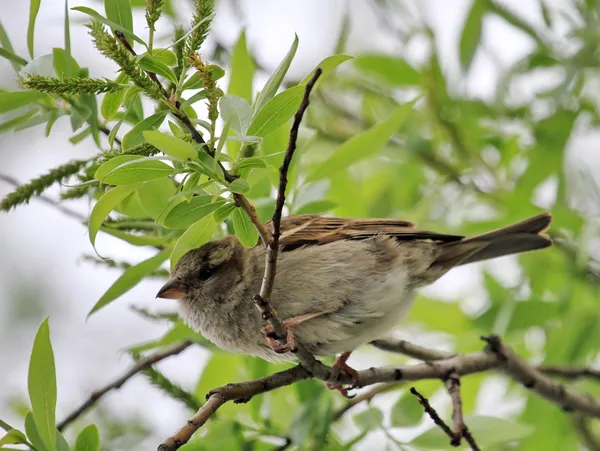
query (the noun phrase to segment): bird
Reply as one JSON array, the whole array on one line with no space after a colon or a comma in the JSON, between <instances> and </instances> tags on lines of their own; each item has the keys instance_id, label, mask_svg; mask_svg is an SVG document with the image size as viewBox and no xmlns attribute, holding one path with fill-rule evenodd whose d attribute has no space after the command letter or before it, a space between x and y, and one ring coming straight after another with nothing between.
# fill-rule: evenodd
<instances>
[{"instance_id":1,"label":"bird","mask_svg":"<svg viewBox=\"0 0 600 451\"><path fill-rule=\"evenodd\" d=\"M266 326L253 301L254 296L259 293L265 269L265 249L259 242L253 247L245 247L235 235L229 235L191 250L184 254L175 265L168 281L157 293L158 298L178 299L181 316L185 322L220 348L231 352L256 356L272 362L295 361L293 347L299 342L314 356L339 356L334 365L343 368L354 378L358 373L345 362L357 347L382 337L398 324L410 309L418 289L431 284L455 267L498 257L546 248L553 243L544 232L550 227L551 214L543 213L512 225L475 236L450 235L419 229L412 222L392 219L322 217L318 215L296 215L282 218L276 276L270 301L287 331L288 343L282 344L273 338L273 330ZM347 394L342 387L328 386Z\"/></svg>"}]
</instances>

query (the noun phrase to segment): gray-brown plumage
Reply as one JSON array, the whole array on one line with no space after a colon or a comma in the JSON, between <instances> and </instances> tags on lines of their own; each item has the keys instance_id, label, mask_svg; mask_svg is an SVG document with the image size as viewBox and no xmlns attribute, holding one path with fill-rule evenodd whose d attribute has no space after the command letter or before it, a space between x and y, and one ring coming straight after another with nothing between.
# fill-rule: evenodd
<instances>
[{"instance_id":1,"label":"gray-brown plumage","mask_svg":"<svg viewBox=\"0 0 600 451\"><path fill-rule=\"evenodd\" d=\"M432 283L455 266L516 253L545 248L552 244L544 233L551 221L550 214L542 214L519 223L485 234L469 237L442 234L417 229L411 222L385 219L343 219L305 215L283 218L281 226L280 252L271 302L281 318L293 329L295 339L315 355L322 356L346 352L382 336L398 323L411 306L416 289ZM156 296L179 299L182 316L186 322L220 347L233 352L256 355L268 360L293 360L293 354L276 354L267 343L261 329L265 325L253 303L253 296L259 292L264 271L264 247L244 248L235 236L228 236L186 253L174 268L171 279Z\"/></svg>"}]
</instances>

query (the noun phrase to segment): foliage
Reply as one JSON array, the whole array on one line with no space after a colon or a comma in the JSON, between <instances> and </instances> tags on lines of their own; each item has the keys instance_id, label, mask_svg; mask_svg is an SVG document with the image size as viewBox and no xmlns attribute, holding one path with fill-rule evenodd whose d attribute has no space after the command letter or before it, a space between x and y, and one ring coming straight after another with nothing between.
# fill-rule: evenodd
<instances>
[{"instance_id":1,"label":"foliage","mask_svg":"<svg viewBox=\"0 0 600 451\"><path fill-rule=\"evenodd\" d=\"M598 234L593 211L580 198L599 198L594 179L582 168L574 178L565 162L565 149L577 126L598 127L600 121L592 88L597 82L598 1L576 1L568 37L577 45L567 50L547 39L557 20L542 1L546 28L538 29L494 0L474 0L465 20L456 63L467 77L481 47L486 18L494 17L525 33L535 45L531 52L501 74L492 99L479 99L467 94L442 71L434 33L420 20L403 37L406 43L426 39L431 51L418 67L397 55L377 54L343 55L344 37L340 38L339 52L319 64L325 71L314 93L288 186L288 212L361 217L404 217L426 228L471 235L526 218L545 208L553 213L554 249L519 257L520 279L517 286L507 286L490 274L485 274L486 303L476 312L466 312L459 303L420 297L407 321L446 335L459 351L477 349L479 334L499 333L522 355L540 362L587 365L598 356L598 264L592 250ZM168 259L171 266L188 250L227 233L236 233L247 247L256 244L259 236L246 212L236 206L235 195L243 194L254 204L261 219L267 221L273 209L278 166L287 143L290 121L300 102L308 75L297 84L286 76L298 46L298 38L257 95L252 89L256 67L243 32L230 53L228 90L220 84L225 71L202 52L214 13L212 0L196 0L190 27L177 29L168 48L154 47L155 23L171 11L172 1L105 0L105 16L88 7L72 8L79 18L88 16L90 36L99 52L119 65L119 73L114 80L91 78L70 53L68 14L64 47L33 59L55 73L30 73L30 59L17 54L0 26L0 56L12 63L25 90L0 91L1 131L18 131L45 124L47 136L58 116L70 116L74 144L91 137L99 149L94 157L66 163L22 186L3 200L0 207L7 211L43 193L51 185L75 178L78 184L61 192L64 199L86 197L96 201L87 221L92 246L99 232L110 234L132 245L156 249L156 255L136 264L105 261L124 272L89 311L92 316L148 276L165 276L160 266ZM395 429L415 426L423 416L408 396L402 395L391 409L391 425L377 406L343 415L360 432L331 427L342 401L314 381L306 381L239 405L227 405L185 449L272 449L271 438L296 449L349 450L376 431L383 431L391 444ZM38 451L110 449L94 424L81 429L70 447L55 426L56 384L48 321L44 321L33 344L29 382L31 410L24 419L24 432L0 422L7 432L0 445L23 444ZM494 412L467 418L474 436L481 436L486 449L508 449L508 442L518 442L520 449L576 449L581 438L571 420L541 399L522 395L524 406L509 421L494 417ZM199 377L196 393L188 393L153 368L145 372L152 383L193 409L208 389L233 381L268 375L276 366L256 359L215 352ZM171 315L161 316L172 325L167 335L130 351L136 356L187 338L210 346ZM527 99L512 94L521 79L540 71L554 71L556 82ZM462 396L466 412L472 414L487 377L473 376L463 382ZM433 426L410 441L411 449L434 449L444 445ZM147 40L133 33L132 7L146 7ZM40 1L32 1L27 37L29 57L34 58L33 34ZM583 382L586 391L599 396L599 387ZM153 112L142 106L142 96L150 98ZM542 344L531 345L531 334L542 337ZM428 396L438 386L422 383ZM389 4L387 14L399 14Z\"/></svg>"}]
</instances>

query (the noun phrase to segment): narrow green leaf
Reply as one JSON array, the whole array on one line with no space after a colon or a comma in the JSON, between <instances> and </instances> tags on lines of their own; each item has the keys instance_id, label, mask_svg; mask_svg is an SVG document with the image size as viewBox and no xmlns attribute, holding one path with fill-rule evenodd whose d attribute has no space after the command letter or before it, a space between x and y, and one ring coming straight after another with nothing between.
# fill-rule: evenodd
<instances>
[{"instance_id":1,"label":"narrow green leaf","mask_svg":"<svg viewBox=\"0 0 600 451\"><path fill-rule=\"evenodd\" d=\"M33 110L27 112L22 115L15 117L3 123L0 123L0 132L7 131L5 130L10 130L27 122L31 118L39 111Z\"/></svg>"},{"instance_id":2,"label":"narrow green leaf","mask_svg":"<svg viewBox=\"0 0 600 451\"><path fill-rule=\"evenodd\" d=\"M226 220L232 213L237 207L234 203L226 203L220 207L214 212L213 217L216 223L220 223Z\"/></svg>"},{"instance_id":3,"label":"narrow green leaf","mask_svg":"<svg viewBox=\"0 0 600 451\"><path fill-rule=\"evenodd\" d=\"M331 175L339 170L346 169L348 166L371 156L387 143L391 136L396 133L411 112L416 100L416 99L400 106L384 121L353 137L341 145L337 151L327 160L307 177L307 181L314 181Z\"/></svg>"},{"instance_id":4,"label":"narrow green leaf","mask_svg":"<svg viewBox=\"0 0 600 451\"><path fill-rule=\"evenodd\" d=\"M469 13L464 24L460 40L460 57L461 65L464 71L468 71L475 55L481 39L482 25L483 18L487 10L487 0L474 0Z\"/></svg>"},{"instance_id":5,"label":"narrow green leaf","mask_svg":"<svg viewBox=\"0 0 600 451\"><path fill-rule=\"evenodd\" d=\"M34 56L34 38L35 24L38 13L40 8L41 0L30 0L29 19L27 34L27 45L29 54L32 59Z\"/></svg>"},{"instance_id":6,"label":"narrow green leaf","mask_svg":"<svg viewBox=\"0 0 600 451\"><path fill-rule=\"evenodd\" d=\"M207 215L194 223L182 234L176 243L171 253L170 258L171 268L173 268L179 259L186 253L191 250L199 247L210 240L217 226L211 215Z\"/></svg>"},{"instance_id":7,"label":"narrow green leaf","mask_svg":"<svg viewBox=\"0 0 600 451\"><path fill-rule=\"evenodd\" d=\"M69 1L65 0L65 5L64 12L65 16L64 23L64 51L67 57L66 62L65 73L69 74L78 75L78 73L74 73L75 71L72 62L73 58L72 57L71 49L70 28L69 3ZM58 72L56 74L60 76Z\"/></svg>"},{"instance_id":8,"label":"narrow green leaf","mask_svg":"<svg viewBox=\"0 0 600 451\"><path fill-rule=\"evenodd\" d=\"M275 95L281 84L286 74L295 55L298 45L298 37L296 34L293 43L290 49L278 67L263 87L254 107L255 115L260 111L271 98Z\"/></svg>"},{"instance_id":9,"label":"narrow green leaf","mask_svg":"<svg viewBox=\"0 0 600 451\"><path fill-rule=\"evenodd\" d=\"M112 188L101 197L94 206L91 213L88 225L89 237L91 244L95 247L95 239L100 228L104 220L113 209L123 200L139 187L139 185L124 185Z\"/></svg>"},{"instance_id":10,"label":"narrow green leaf","mask_svg":"<svg viewBox=\"0 0 600 451\"><path fill-rule=\"evenodd\" d=\"M57 451L70 451L70 448L68 443L60 431L57 430Z\"/></svg>"},{"instance_id":11,"label":"narrow green leaf","mask_svg":"<svg viewBox=\"0 0 600 451\"><path fill-rule=\"evenodd\" d=\"M128 185L140 183L168 176L175 172L174 168L159 160L146 158L133 161L125 162L105 175L101 182L111 185Z\"/></svg>"},{"instance_id":12,"label":"narrow green leaf","mask_svg":"<svg viewBox=\"0 0 600 451\"><path fill-rule=\"evenodd\" d=\"M296 112L302 100L305 90L305 86L299 85L288 89L278 94L269 100L265 105L254 117L247 133L243 133L251 136L266 137L288 121Z\"/></svg>"},{"instance_id":13,"label":"narrow green leaf","mask_svg":"<svg viewBox=\"0 0 600 451\"><path fill-rule=\"evenodd\" d=\"M243 98L249 102L253 101L253 81L255 70L255 65L252 57L249 53L247 47L245 30L243 30L233 47L230 62L230 71L229 69L230 79L228 89L228 94L237 96Z\"/></svg>"},{"instance_id":14,"label":"narrow green leaf","mask_svg":"<svg viewBox=\"0 0 600 451\"><path fill-rule=\"evenodd\" d=\"M188 99L184 101L183 100L182 107L186 107L192 105L197 102L199 101L207 98L208 94L205 90L201 90Z\"/></svg>"},{"instance_id":15,"label":"narrow green leaf","mask_svg":"<svg viewBox=\"0 0 600 451\"><path fill-rule=\"evenodd\" d=\"M11 62L16 71L19 71L21 66L23 66L27 64L27 60L23 58L4 48L0 47L0 57L2 57L6 59Z\"/></svg>"},{"instance_id":16,"label":"narrow green leaf","mask_svg":"<svg viewBox=\"0 0 600 451\"><path fill-rule=\"evenodd\" d=\"M189 202L182 202L172 208L165 218L164 225L167 228L182 228L187 227L216 210L218 208L225 202L221 198L213 202L211 195L201 195L193 197Z\"/></svg>"},{"instance_id":17,"label":"narrow green leaf","mask_svg":"<svg viewBox=\"0 0 600 451\"><path fill-rule=\"evenodd\" d=\"M42 440L37 427L32 412L27 412L25 419L25 431L30 442L36 449L45 450L46 448Z\"/></svg>"},{"instance_id":18,"label":"narrow green leaf","mask_svg":"<svg viewBox=\"0 0 600 451\"><path fill-rule=\"evenodd\" d=\"M250 157L242 160L238 163L237 168L239 170L243 169L256 168L266 168L267 166L266 162L261 158L257 157Z\"/></svg>"},{"instance_id":19,"label":"narrow green leaf","mask_svg":"<svg viewBox=\"0 0 600 451\"><path fill-rule=\"evenodd\" d=\"M133 25L132 8L129 0L104 0L105 13L108 20L118 24L133 34Z\"/></svg>"},{"instance_id":20,"label":"narrow green leaf","mask_svg":"<svg viewBox=\"0 0 600 451\"><path fill-rule=\"evenodd\" d=\"M182 160L198 160L198 153L193 145L178 138L156 131L146 131L142 133L147 142L153 145L161 151L166 154Z\"/></svg>"},{"instance_id":21,"label":"narrow green leaf","mask_svg":"<svg viewBox=\"0 0 600 451\"><path fill-rule=\"evenodd\" d=\"M231 128L237 135L246 135L252 119L253 111L251 106L248 101L241 97L229 94L222 97L219 102L219 105L222 118Z\"/></svg>"},{"instance_id":22,"label":"narrow green leaf","mask_svg":"<svg viewBox=\"0 0 600 451\"><path fill-rule=\"evenodd\" d=\"M170 250L164 250L152 257L126 269L123 273L111 286L97 302L88 314L88 318L93 314L103 308L138 284L146 275L160 268L161 264L169 257Z\"/></svg>"},{"instance_id":23,"label":"narrow green leaf","mask_svg":"<svg viewBox=\"0 0 600 451\"><path fill-rule=\"evenodd\" d=\"M97 180L102 181L105 176L114 169L126 162L140 159L144 158L138 155L120 155L109 160L104 163L98 168L94 174L94 178Z\"/></svg>"},{"instance_id":24,"label":"narrow green leaf","mask_svg":"<svg viewBox=\"0 0 600 451\"><path fill-rule=\"evenodd\" d=\"M236 193L242 194L246 193L250 190L250 186L246 180L239 178L231 182L228 186L228 188L231 192Z\"/></svg>"},{"instance_id":25,"label":"narrow green leaf","mask_svg":"<svg viewBox=\"0 0 600 451\"><path fill-rule=\"evenodd\" d=\"M176 54L172 51L166 48L155 48L152 54L152 58L168 66L172 67L177 66L178 62Z\"/></svg>"},{"instance_id":26,"label":"narrow green leaf","mask_svg":"<svg viewBox=\"0 0 600 451\"><path fill-rule=\"evenodd\" d=\"M257 244L258 238L258 232L248 216L244 210L238 207L232 212L232 220L234 231L241 243L247 247L253 247Z\"/></svg>"},{"instance_id":27,"label":"narrow green leaf","mask_svg":"<svg viewBox=\"0 0 600 451\"><path fill-rule=\"evenodd\" d=\"M167 65L161 61L153 57L147 56L149 55L145 55L139 60L139 64L142 69L161 76L175 83L178 81L176 76L172 69Z\"/></svg>"},{"instance_id":28,"label":"narrow green leaf","mask_svg":"<svg viewBox=\"0 0 600 451\"><path fill-rule=\"evenodd\" d=\"M110 235L120 239L126 242L135 246L164 246L169 242L169 238L164 236L144 235L136 235L130 234L114 228L103 226L100 230Z\"/></svg>"},{"instance_id":29,"label":"narrow green leaf","mask_svg":"<svg viewBox=\"0 0 600 451\"><path fill-rule=\"evenodd\" d=\"M54 451L56 447L56 426L55 413L57 394L54 356L50 338L50 331L47 317L40 326L35 338L30 360L28 375L28 388L33 417L41 439L48 451Z\"/></svg>"},{"instance_id":30,"label":"narrow green leaf","mask_svg":"<svg viewBox=\"0 0 600 451\"><path fill-rule=\"evenodd\" d=\"M359 57L354 60L354 65L362 71L371 75L392 86L411 86L420 84L420 74L403 59L386 55L371 54L373 55L364 55Z\"/></svg>"},{"instance_id":31,"label":"narrow green leaf","mask_svg":"<svg viewBox=\"0 0 600 451\"><path fill-rule=\"evenodd\" d=\"M111 120L115 115L122 104L124 100L126 92L126 88L122 89L122 90L105 94L101 104L101 113L103 117L107 120ZM126 84L129 80L128 76L122 73L121 73L115 81L122 84Z\"/></svg>"},{"instance_id":32,"label":"narrow green leaf","mask_svg":"<svg viewBox=\"0 0 600 451\"><path fill-rule=\"evenodd\" d=\"M144 136L142 132L149 130L157 130L163 122L167 114L168 110L163 110L146 118L135 125L122 139L122 148L125 149L135 147L144 143Z\"/></svg>"},{"instance_id":33,"label":"narrow green leaf","mask_svg":"<svg viewBox=\"0 0 600 451\"><path fill-rule=\"evenodd\" d=\"M348 55L339 54L330 56L322 60L316 67L322 70L321 80L326 75L334 70L338 66L344 62L348 60L353 59L353 57ZM304 85L308 83L312 77L316 69L312 71L298 84L300 85Z\"/></svg>"},{"instance_id":34,"label":"narrow green leaf","mask_svg":"<svg viewBox=\"0 0 600 451\"><path fill-rule=\"evenodd\" d=\"M13 444L27 444L27 439L24 433L20 431L15 429L10 429L0 440L0 445ZM4 447L1 449L5 449Z\"/></svg>"},{"instance_id":35,"label":"narrow green leaf","mask_svg":"<svg viewBox=\"0 0 600 451\"><path fill-rule=\"evenodd\" d=\"M154 219L157 219L165 209L176 192L173 181L169 177L165 177L146 182L138 189L137 193L139 197L142 208L146 211L148 216Z\"/></svg>"},{"instance_id":36,"label":"narrow green leaf","mask_svg":"<svg viewBox=\"0 0 600 451\"><path fill-rule=\"evenodd\" d=\"M106 18L91 8L82 6L81 6L71 8L71 9L85 14L106 25L112 29L115 29L120 31L128 38L132 39L141 44L147 48L147 44L140 38L124 27L118 24L113 21Z\"/></svg>"},{"instance_id":37,"label":"narrow green leaf","mask_svg":"<svg viewBox=\"0 0 600 451\"><path fill-rule=\"evenodd\" d=\"M98 428L93 424L87 426L81 431L77 437L75 445L75 451L100 451L100 437Z\"/></svg>"},{"instance_id":38,"label":"narrow green leaf","mask_svg":"<svg viewBox=\"0 0 600 451\"><path fill-rule=\"evenodd\" d=\"M67 53L64 49L60 48L54 48L52 53L53 57L54 68L56 73L58 77L69 76L76 76L80 74L81 69L75 59Z\"/></svg>"},{"instance_id":39,"label":"narrow green leaf","mask_svg":"<svg viewBox=\"0 0 600 451\"><path fill-rule=\"evenodd\" d=\"M22 66L26 65L27 61L23 58L19 56L14 53L14 49L10 40L4 28L0 22L0 56L7 58L11 63L15 72L19 72Z\"/></svg>"},{"instance_id":40,"label":"narrow green leaf","mask_svg":"<svg viewBox=\"0 0 600 451\"><path fill-rule=\"evenodd\" d=\"M0 92L0 113L4 113L39 101L43 99L47 99L49 98L46 94L30 91L20 91L8 92Z\"/></svg>"},{"instance_id":41,"label":"narrow green leaf","mask_svg":"<svg viewBox=\"0 0 600 451\"><path fill-rule=\"evenodd\" d=\"M315 214L322 213L330 211L339 205L335 202L327 200L317 200L305 204L298 209L295 214L299 215L304 214Z\"/></svg>"}]
</instances>

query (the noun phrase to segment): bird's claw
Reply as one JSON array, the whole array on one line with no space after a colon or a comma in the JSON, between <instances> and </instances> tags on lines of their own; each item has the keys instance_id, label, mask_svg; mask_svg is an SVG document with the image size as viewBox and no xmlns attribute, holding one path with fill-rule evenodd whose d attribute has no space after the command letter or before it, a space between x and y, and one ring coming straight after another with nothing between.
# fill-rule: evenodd
<instances>
[{"instance_id":1,"label":"bird's claw","mask_svg":"<svg viewBox=\"0 0 600 451\"><path fill-rule=\"evenodd\" d=\"M270 324L262 328L262 332L265 336L266 340L268 344L275 353L281 354L290 352L294 352L296 348L295 342L295 338L291 327L286 325L284 321L284 327L286 331L286 343L282 344L276 338L273 327Z\"/></svg>"},{"instance_id":2,"label":"bird's claw","mask_svg":"<svg viewBox=\"0 0 600 451\"><path fill-rule=\"evenodd\" d=\"M356 388L360 388L361 386L358 372L353 368L349 366L346 362L350 355L350 351L342 354L336 361L332 367L338 369L345 371L352 379L352 385L346 388L341 385L329 383L326 383L326 387L331 390L336 390L346 398L351 399L357 395L349 395L348 391Z\"/></svg>"}]
</instances>

